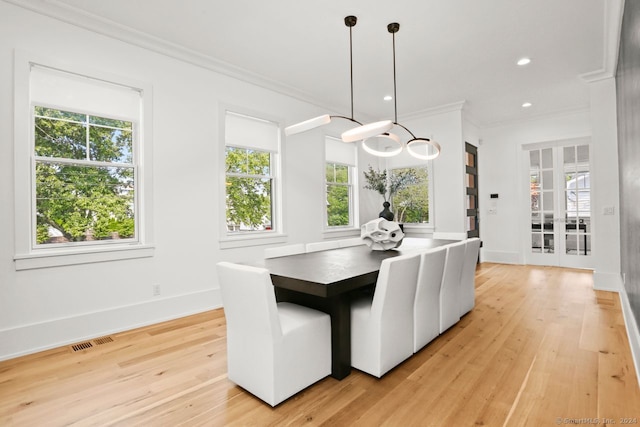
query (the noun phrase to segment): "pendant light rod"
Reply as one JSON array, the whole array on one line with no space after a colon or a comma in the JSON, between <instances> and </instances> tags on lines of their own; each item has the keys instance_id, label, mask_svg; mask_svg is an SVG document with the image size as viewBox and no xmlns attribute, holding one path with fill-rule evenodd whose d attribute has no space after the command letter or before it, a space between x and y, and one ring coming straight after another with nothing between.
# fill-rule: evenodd
<instances>
[{"instance_id":1,"label":"pendant light rod","mask_svg":"<svg viewBox=\"0 0 640 427\"><path fill-rule=\"evenodd\" d=\"M415 157L427 160L433 159L439 156L441 149L440 145L436 142L428 138L417 137L405 126L399 123L398 124L397 107L397 86L396 57L396 45L395 34L400 30L400 23L391 23L387 25L388 32L392 34L393 52L393 69L394 91L394 125L401 127L411 135L412 139L407 142L407 147L410 154ZM422 154L415 151L413 146L422 143L431 146L435 152L431 154Z\"/></svg>"},{"instance_id":2,"label":"pendant light rod","mask_svg":"<svg viewBox=\"0 0 640 427\"><path fill-rule=\"evenodd\" d=\"M359 121L354 118L354 95L353 82L354 78L353 71L353 47L352 30L357 22L357 17L352 15L344 17L344 22L347 27L349 27L349 44L350 66L350 99L351 109L349 117L341 115L331 115L327 114L320 116L289 126L285 128L285 134L288 136L304 132L330 123L332 119L336 118L348 120L362 127L364 125ZM389 130L392 126L391 121L387 121L388 123L383 126L384 131ZM349 142L355 141L355 139ZM361 137L356 139L361 139Z\"/></svg>"},{"instance_id":3,"label":"pendant light rod","mask_svg":"<svg viewBox=\"0 0 640 427\"><path fill-rule=\"evenodd\" d=\"M397 110L397 103L396 72L396 52L395 37L395 33L399 31L400 26L399 23L390 23L387 27L388 31L392 34L393 44L393 75L394 97L393 95L394 101L394 123L398 125ZM404 126L401 126L407 130Z\"/></svg>"},{"instance_id":4,"label":"pendant light rod","mask_svg":"<svg viewBox=\"0 0 640 427\"><path fill-rule=\"evenodd\" d=\"M353 16L348 16L344 18L345 25L349 27L349 42L350 64L350 91L351 99L350 97L351 107L351 120L354 120L354 103L353 74L353 51L352 32L353 26L355 26L357 22L357 17Z\"/></svg>"},{"instance_id":5,"label":"pendant light rod","mask_svg":"<svg viewBox=\"0 0 640 427\"><path fill-rule=\"evenodd\" d=\"M400 127L410 134L411 138L406 144L408 152L414 157L425 160L430 160L439 156L441 149L440 145L436 142L428 138L417 137L404 125L398 123L397 104L397 80L396 57L396 47L395 34L400 30L400 23L394 22L387 25L388 32L392 34L393 72L393 80L394 120L391 125ZM387 132L383 132L376 135L368 135L368 138L363 139L362 144L363 149L371 154L382 157L390 157L398 154L402 151L403 147L398 138ZM391 151L384 151L376 149L370 146L369 140L374 138L387 142L392 140L394 144L399 144L399 148L385 146L385 150L391 149ZM354 134L362 134L364 129L371 126L371 124L349 131ZM432 153L428 152L430 146ZM345 139L343 133L343 141Z\"/></svg>"}]
</instances>

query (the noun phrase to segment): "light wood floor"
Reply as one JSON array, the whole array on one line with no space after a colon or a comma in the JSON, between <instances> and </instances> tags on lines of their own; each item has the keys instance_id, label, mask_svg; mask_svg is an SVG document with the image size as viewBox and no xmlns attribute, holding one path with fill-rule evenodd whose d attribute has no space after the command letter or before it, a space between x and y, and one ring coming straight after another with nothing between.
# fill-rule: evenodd
<instances>
[{"instance_id":1,"label":"light wood floor","mask_svg":"<svg viewBox=\"0 0 640 427\"><path fill-rule=\"evenodd\" d=\"M342 382L328 377L273 409L230 382L226 377L225 319L222 309L110 336L114 340L75 352L65 347L0 363L0 426L117 425L121 426L314 425L341 426L351 425L434 426L552 426L572 423L586 425L598 417L601 425L621 425L626 417L632 425L640 423L640 390L636 378L617 294L592 290L592 275L585 271L543 267L483 264L476 270L477 302L474 310L424 349L379 380L356 370Z\"/></svg>"}]
</instances>

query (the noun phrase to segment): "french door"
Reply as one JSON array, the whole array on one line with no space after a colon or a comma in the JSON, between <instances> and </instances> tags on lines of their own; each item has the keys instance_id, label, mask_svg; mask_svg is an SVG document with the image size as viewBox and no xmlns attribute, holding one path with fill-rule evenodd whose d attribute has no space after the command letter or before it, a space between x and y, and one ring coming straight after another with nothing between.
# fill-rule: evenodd
<instances>
[{"instance_id":1,"label":"french door","mask_svg":"<svg viewBox=\"0 0 640 427\"><path fill-rule=\"evenodd\" d=\"M528 173L527 182L529 195L528 200L527 243L525 251L525 260L527 264L550 265L579 268L593 268L592 253L592 222L590 172L590 155L588 141L581 140L577 143L540 148L528 148L525 154Z\"/></svg>"}]
</instances>

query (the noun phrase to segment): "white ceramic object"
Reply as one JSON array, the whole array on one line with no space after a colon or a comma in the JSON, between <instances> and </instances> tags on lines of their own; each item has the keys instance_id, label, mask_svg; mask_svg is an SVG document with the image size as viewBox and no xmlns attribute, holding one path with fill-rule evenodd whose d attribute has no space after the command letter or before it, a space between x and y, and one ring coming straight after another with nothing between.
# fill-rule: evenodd
<instances>
[{"instance_id":1,"label":"white ceramic object","mask_svg":"<svg viewBox=\"0 0 640 427\"><path fill-rule=\"evenodd\" d=\"M400 246L404 237L404 234L397 222L387 220L383 218L378 218L361 225L361 237L369 248L373 250L387 250L398 247Z\"/></svg>"}]
</instances>

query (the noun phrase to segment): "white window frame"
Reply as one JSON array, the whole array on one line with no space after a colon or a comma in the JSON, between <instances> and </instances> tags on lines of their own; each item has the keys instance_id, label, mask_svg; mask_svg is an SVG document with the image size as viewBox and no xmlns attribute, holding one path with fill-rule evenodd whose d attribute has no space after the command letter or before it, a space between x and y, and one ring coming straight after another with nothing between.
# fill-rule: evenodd
<instances>
[{"instance_id":1,"label":"white window frame","mask_svg":"<svg viewBox=\"0 0 640 427\"><path fill-rule=\"evenodd\" d=\"M435 212L434 191L434 185L433 160L419 160L407 155L406 151L399 156L386 160L387 175L390 176L393 170L409 168L427 168L428 178L429 210L429 221L426 223L402 223L406 234L408 232L418 235L434 233L434 216Z\"/></svg>"},{"instance_id":2,"label":"white window frame","mask_svg":"<svg viewBox=\"0 0 640 427\"><path fill-rule=\"evenodd\" d=\"M152 175L152 88L150 84L124 77L112 75L83 64L71 64L43 55L16 50L14 56L14 156L15 178L15 249L14 258L16 270L22 270L138 258L153 256ZM33 131L33 105L30 94L30 76L32 66L38 66L131 88L141 93L140 123L133 124L138 133L137 145L134 141L134 158L136 162L136 239L124 239L120 241L96 241L89 244L35 245L35 200L34 195L35 153ZM43 105L47 107L65 109L54 105Z\"/></svg>"},{"instance_id":3,"label":"white window frame","mask_svg":"<svg viewBox=\"0 0 640 427\"><path fill-rule=\"evenodd\" d=\"M359 202L358 179L358 153L357 146L353 144L346 145L341 139L327 135L325 138L325 160L323 164L323 180L324 186L322 194L323 200L323 222L324 232L329 233L336 233L355 230L359 229ZM329 226L326 205L327 189L329 185L345 185L349 187L349 225ZM349 179L348 184L330 183L326 182L326 167L329 163L348 167L348 175ZM344 151L344 147L353 150L353 153L339 153L331 152L331 148L333 144L337 144L338 146L345 145L340 151Z\"/></svg>"},{"instance_id":4,"label":"white window frame","mask_svg":"<svg viewBox=\"0 0 640 427\"><path fill-rule=\"evenodd\" d=\"M219 152L219 189L220 201L219 205L220 231L220 248L225 249L286 242L286 236L283 232L282 183L282 173L281 160L283 156L282 137L282 120L273 116L241 107L222 103L219 106ZM277 148L271 151L271 158L270 173L272 181L271 188L272 198L271 230L262 230L238 232L231 232L227 231L226 216L226 147L252 148L247 146L241 147L234 144L227 145L226 124L226 118L228 113L247 117L253 119L270 122L276 125L278 130L278 139L276 143Z\"/></svg>"}]
</instances>

